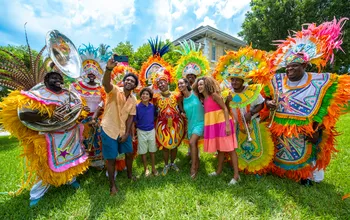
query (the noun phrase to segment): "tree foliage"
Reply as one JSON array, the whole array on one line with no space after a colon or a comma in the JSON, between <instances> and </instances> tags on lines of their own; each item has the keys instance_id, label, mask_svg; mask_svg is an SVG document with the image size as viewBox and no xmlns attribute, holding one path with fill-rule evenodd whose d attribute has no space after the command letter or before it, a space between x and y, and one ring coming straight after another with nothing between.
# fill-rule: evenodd
<instances>
[{"instance_id":1,"label":"tree foliage","mask_svg":"<svg viewBox=\"0 0 350 220\"><path fill-rule=\"evenodd\" d=\"M251 11L247 12L246 17L242 25L242 30L238 36L242 36L247 43L251 43L254 48L270 51L276 49L276 46L272 44L274 40L278 40L285 39L288 35L292 35L294 31L300 30L302 25L308 23L314 23L319 24L326 21L331 21L334 17L338 19L342 17L349 17L350 5L350 0L252 0L250 4L251 8ZM344 73L350 65L350 56L338 50L335 54L335 61L333 65L327 66L326 70L336 72ZM350 22L347 22L343 28L343 35L344 33L342 48L346 53L350 53Z\"/></svg>"},{"instance_id":2,"label":"tree foliage","mask_svg":"<svg viewBox=\"0 0 350 220\"><path fill-rule=\"evenodd\" d=\"M116 47L111 50L119 55L124 55L129 57L129 65L139 71L141 68L143 63L152 55L152 51L150 46L149 43L145 43L139 47L135 52L133 48L133 47L129 41L125 41L127 42L120 42ZM173 66L175 66L181 55L173 50L176 48L172 45L171 44L170 51L163 56L164 60L168 62ZM167 43L170 40L166 40Z\"/></svg>"}]
</instances>

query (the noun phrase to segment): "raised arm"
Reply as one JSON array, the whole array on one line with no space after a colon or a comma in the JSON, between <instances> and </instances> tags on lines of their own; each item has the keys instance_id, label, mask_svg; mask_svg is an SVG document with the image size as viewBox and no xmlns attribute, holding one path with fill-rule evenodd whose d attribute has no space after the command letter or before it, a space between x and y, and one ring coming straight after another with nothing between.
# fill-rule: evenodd
<instances>
[{"instance_id":1,"label":"raised arm","mask_svg":"<svg viewBox=\"0 0 350 220\"><path fill-rule=\"evenodd\" d=\"M108 60L107 64L106 69L104 73L102 83L107 94L108 93L113 89L113 86L111 82L111 73L113 69L118 63L113 60L113 56Z\"/></svg>"}]
</instances>

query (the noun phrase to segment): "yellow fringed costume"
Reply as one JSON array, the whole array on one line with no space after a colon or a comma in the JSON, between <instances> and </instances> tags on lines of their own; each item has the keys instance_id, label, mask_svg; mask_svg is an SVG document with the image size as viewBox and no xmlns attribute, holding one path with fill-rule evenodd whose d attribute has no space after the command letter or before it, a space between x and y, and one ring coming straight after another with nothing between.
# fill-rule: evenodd
<instances>
[{"instance_id":1,"label":"yellow fringed costume","mask_svg":"<svg viewBox=\"0 0 350 220\"><path fill-rule=\"evenodd\" d=\"M271 169L274 153L274 148L272 142L271 132L266 127L266 123L260 123L259 115L258 111L251 115L253 109L257 106L262 104L264 100L260 94L262 87L260 84L247 84L250 80L248 76L252 72L264 73L269 72L267 61L267 55L265 51L257 50L248 46L235 51L228 51L226 55L221 57L213 75L221 84L223 90L222 95L226 99L229 95L231 99L226 101L232 111L233 118L235 119L235 129L238 145L236 151L238 158L238 164L239 170L247 173L260 174L266 173ZM241 92L235 92L231 84L231 78L236 78L241 79L243 83ZM250 114L251 118L250 122L245 120L245 114Z\"/></svg>"}]
</instances>

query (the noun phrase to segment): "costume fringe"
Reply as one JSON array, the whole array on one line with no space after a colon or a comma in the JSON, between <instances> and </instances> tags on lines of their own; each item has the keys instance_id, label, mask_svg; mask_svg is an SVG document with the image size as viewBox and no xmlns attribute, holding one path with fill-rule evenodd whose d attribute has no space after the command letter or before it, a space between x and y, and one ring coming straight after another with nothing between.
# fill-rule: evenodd
<instances>
[{"instance_id":1,"label":"costume fringe","mask_svg":"<svg viewBox=\"0 0 350 220\"><path fill-rule=\"evenodd\" d=\"M48 163L47 153L47 146L45 136L24 126L18 118L17 109L25 106L27 108L40 110L38 113L52 115L55 106L47 106L40 103L36 102L25 96L21 95L19 91L12 91L0 104L0 122L4 128L6 130L10 132L12 136L16 137L19 141L22 148L22 152L20 156L25 158L27 162L26 165L26 170L28 174L28 178L27 181L22 182L22 188L14 194L18 195L23 189L32 187L33 181L29 180L31 176L36 176L43 181L44 184L49 184L55 186L59 186L65 184L70 181L79 174L81 174L88 169L88 161L74 167L70 168L66 171L58 173L51 170Z\"/></svg>"}]
</instances>

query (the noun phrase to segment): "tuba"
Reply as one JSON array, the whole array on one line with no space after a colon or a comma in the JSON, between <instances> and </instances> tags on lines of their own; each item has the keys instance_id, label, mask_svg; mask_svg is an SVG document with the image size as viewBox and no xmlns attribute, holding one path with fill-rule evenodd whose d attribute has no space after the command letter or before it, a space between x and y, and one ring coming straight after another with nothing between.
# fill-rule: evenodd
<instances>
[{"instance_id":1,"label":"tuba","mask_svg":"<svg viewBox=\"0 0 350 220\"><path fill-rule=\"evenodd\" d=\"M81 77L83 74L82 66L82 62L79 54L76 48L72 42L67 37L56 30L52 30L47 33L46 38L46 44L50 58L58 69L67 76L75 79ZM36 131L47 132L58 130L62 130L67 129L74 125L81 113L83 105L80 96L69 89L64 89L66 92L63 99L59 100L59 104L54 111L58 111L64 114L65 116L63 121L57 121L51 118L38 122L32 122L22 121L23 124L29 128ZM44 91L46 86L42 83L39 83L31 89L33 92L38 91ZM18 109L18 112L26 111L26 109Z\"/></svg>"}]
</instances>

